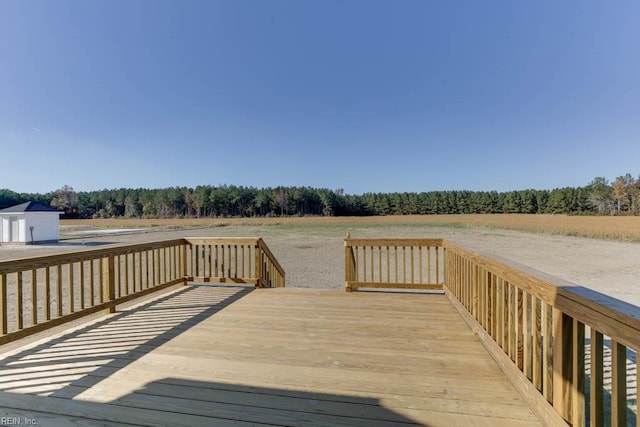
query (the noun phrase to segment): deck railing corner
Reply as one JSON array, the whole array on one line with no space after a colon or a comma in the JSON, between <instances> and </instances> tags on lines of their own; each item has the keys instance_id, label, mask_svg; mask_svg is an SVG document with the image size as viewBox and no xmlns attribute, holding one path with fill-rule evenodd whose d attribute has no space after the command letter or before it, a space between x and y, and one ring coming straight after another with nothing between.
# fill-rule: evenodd
<instances>
[{"instance_id":1,"label":"deck railing corner","mask_svg":"<svg viewBox=\"0 0 640 427\"><path fill-rule=\"evenodd\" d=\"M549 425L596 426L626 426L628 421L640 426L637 408L638 392L636 381L630 381L626 374L637 369L637 353L640 348L640 308L627 306L627 313L620 312L621 301L578 286L568 286L565 281L480 251L445 241L445 293L518 389L528 400L539 418ZM609 369L603 362L606 353L609 361ZM627 419L630 413L636 420Z\"/></svg>"},{"instance_id":2,"label":"deck railing corner","mask_svg":"<svg viewBox=\"0 0 640 427\"><path fill-rule=\"evenodd\" d=\"M252 284L258 287L276 287L285 285L284 271L264 241L256 238L186 238L172 240L117 246L0 262L0 345L28 336L101 311L112 313L116 311L116 306L168 287L193 281Z\"/></svg>"}]
</instances>

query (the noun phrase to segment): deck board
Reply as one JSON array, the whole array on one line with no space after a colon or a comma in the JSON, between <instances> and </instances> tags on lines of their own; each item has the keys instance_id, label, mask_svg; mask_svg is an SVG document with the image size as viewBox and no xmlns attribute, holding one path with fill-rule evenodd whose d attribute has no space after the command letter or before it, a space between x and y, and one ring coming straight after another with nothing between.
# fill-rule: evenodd
<instances>
[{"instance_id":1,"label":"deck board","mask_svg":"<svg viewBox=\"0 0 640 427\"><path fill-rule=\"evenodd\" d=\"M43 425L244 425L429 425L503 425L528 426L541 425L444 295L430 294L365 292L345 293L337 291L281 288L253 290L244 287L190 285L155 300L10 352L0 360L0 415L32 417Z\"/></svg>"}]
</instances>

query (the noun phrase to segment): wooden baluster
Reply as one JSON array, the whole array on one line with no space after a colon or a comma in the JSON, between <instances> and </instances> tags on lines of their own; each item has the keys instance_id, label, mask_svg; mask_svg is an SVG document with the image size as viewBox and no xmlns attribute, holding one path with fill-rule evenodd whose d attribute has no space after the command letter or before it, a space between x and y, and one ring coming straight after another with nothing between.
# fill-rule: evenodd
<instances>
[{"instance_id":1,"label":"wooden baluster","mask_svg":"<svg viewBox=\"0 0 640 427\"><path fill-rule=\"evenodd\" d=\"M254 247L255 257L255 269L256 287L262 287L262 253L261 249L259 245L260 241L258 241Z\"/></svg>"},{"instance_id":2,"label":"wooden baluster","mask_svg":"<svg viewBox=\"0 0 640 427\"><path fill-rule=\"evenodd\" d=\"M32 268L31 275L31 326L38 324L38 303L37 280L37 270Z\"/></svg>"},{"instance_id":3,"label":"wooden baluster","mask_svg":"<svg viewBox=\"0 0 640 427\"><path fill-rule=\"evenodd\" d=\"M221 259L220 266L221 272L220 277L226 277L225 272L226 259L225 258L225 245L221 245ZM260 267L263 268L263 266Z\"/></svg>"},{"instance_id":4,"label":"wooden baluster","mask_svg":"<svg viewBox=\"0 0 640 427\"><path fill-rule=\"evenodd\" d=\"M511 294L511 286L509 282L503 281L504 315L503 319L504 323L503 334L503 348L505 351L505 353L511 357L512 353L510 335L511 337L510 327L511 329L512 322L510 298Z\"/></svg>"},{"instance_id":5,"label":"wooden baluster","mask_svg":"<svg viewBox=\"0 0 640 427\"><path fill-rule=\"evenodd\" d=\"M419 246L418 248L419 266L418 265L419 271L419 283L428 284L429 282L427 281L423 281L423 250L422 252L423 247Z\"/></svg>"},{"instance_id":6,"label":"wooden baluster","mask_svg":"<svg viewBox=\"0 0 640 427\"><path fill-rule=\"evenodd\" d=\"M388 284L391 280L391 259L390 246L385 246L386 267L386 281Z\"/></svg>"},{"instance_id":7,"label":"wooden baluster","mask_svg":"<svg viewBox=\"0 0 640 427\"><path fill-rule=\"evenodd\" d=\"M543 396L552 404L553 393L554 389L553 384L554 380L553 371L554 367L553 362L553 342L554 338L553 325L553 311L551 306L545 303L544 304L544 327L545 331L544 344L544 356L543 363L544 377Z\"/></svg>"},{"instance_id":8,"label":"wooden baluster","mask_svg":"<svg viewBox=\"0 0 640 427\"><path fill-rule=\"evenodd\" d=\"M130 266L129 263L129 254L125 254L124 257L124 267L125 275L124 279L125 295L129 295L133 293L130 282L129 277Z\"/></svg>"},{"instance_id":9,"label":"wooden baluster","mask_svg":"<svg viewBox=\"0 0 640 427\"><path fill-rule=\"evenodd\" d=\"M23 323L23 275L22 271L16 272L17 294L16 321L18 330L22 330L24 326Z\"/></svg>"},{"instance_id":10,"label":"wooden baluster","mask_svg":"<svg viewBox=\"0 0 640 427\"><path fill-rule=\"evenodd\" d=\"M407 277L406 268L407 264L406 255L406 248L403 244L402 249L402 281L405 282L407 281Z\"/></svg>"},{"instance_id":11,"label":"wooden baluster","mask_svg":"<svg viewBox=\"0 0 640 427\"><path fill-rule=\"evenodd\" d=\"M488 325L489 297L489 289L488 278L485 270L478 266L477 269L481 287L480 299L482 312L481 313L481 322L483 327L486 331L490 330Z\"/></svg>"},{"instance_id":12,"label":"wooden baluster","mask_svg":"<svg viewBox=\"0 0 640 427\"><path fill-rule=\"evenodd\" d=\"M7 296L8 298L7 287L7 278L6 274L1 274L0 277L0 332L5 336L8 332L8 303Z\"/></svg>"},{"instance_id":13,"label":"wooden baluster","mask_svg":"<svg viewBox=\"0 0 640 427\"><path fill-rule=\"evenodd\" d=\"M57 284L56 289L56 293L57 293L56 297L57 307L58 311L57 316L58 317L62 316L62 264L58 264L56 279L57 279L56 284Z\"/></svg>"},{"instance_id":14,"label":"wooden baluster","mask_svg":"<svg viewBox=\"0 0 640 427\"><path fill-rule=\"evenodd\" d=\"M362 258L363 272L363 276L362 281L365 282L367 281L367 257L366 246L362 246Z\"/></svg>"},{"instance_id":15,"label":"wooden baluster","mask_svg":"<svg viewBox=\"0 0 640 427\"><path fill-rule=\"evenodd\" d=\"M494 273L488 272L490 283L491 298L490 317L489 315L490 323L490 332L494 340L499 344L497 339L498 335L499 314L498 303L499 299L498 298L499 295L497 282L497 278Z\"/></svg>"},{"instance_id":16,"label":"wooden baluster","mask_svg":"<svg viewBox=\"0 0 640 427\"><path fill-rule=\"evenodd\" d=\"M626 384L627 371L626 360L626 347L612 339L611 341L612 351L612 380L611 403L611 426L627 426Z\"/></svg>"},{"instance_id":17,"label":"wooden baluster","mask_svg":"<svg viewBox=\"0 0 640 427\"><path fill-rule=\"evenodd\" d=\"M477 306L478 302L477 297L478 288L475 279L475 266L468 260L466 260L466 279L468 286L469 293L468 296L468 309L472 316L477 320Z\"/></svg>"},{"instance_id":18,"label":"wooden baluster","mask_svg":"<svg viewBox=\"0 0 640 427\"><path fill-rule=\"evenodd\" d=\"M89 261L89 307L93 307L95 304L95 279L94 274L95 276L94 265L94 261L93 259Z\"/></svg>"},{"instance_id":19,"label":"wooden baluster","mask_svg":"<svg viewBox=\"0 0 640 427\"><path fill-rule=\"evenodd\" d=\"M435 276L436 280L434 283L438 284L443 282L440 279L440 275L439 271L440 267L439 255L441 248L436 247L438 248L435 248Z\"/></svg>"},{"instance_id":20,"label":"wooden baluster","mask_svg":"<svg viewBox=\"0 0 640 427\"><path fill-rule=\"evenodd\" d=\"M370 250L370 282L376 282L375 276L376 272L376 256L375 258L376 247L371 245Z\"/></svg>"},{"instance_id":21,"label":"wooden baluster","mask_svg":"<svg viewBox=\"0 0 640 427\"><path fill-rule=\"evenodd\" d=\"M220 245L215 245L214 249L215 249L214 263L215 267L215 272L211 275L214 277L221 277L220 270L219 246Z\"/></svg>"},{"instance_id":22,"label":"wooden baluster","mask_svg":"<svg viewBox=\"0 0 640 427\"><path fill-rule=\"evenodd\" d=\"M437 283L437 279L432 281L431 276L431 247L427 247L427 255L426 253L427 261L427 272L426 270L427 276L427 283ZM459 292L457 295L458 299L459 297Z\"/></svg>"},{"instance_id":23,"label":"wooden baluster","mask_svg":"<svg viewBox=\"0 0 640 427\"><path fill-rule=\"evenodd\" d=\"M80 269L79 274L80 306L81 310L85 308L85 280L84 276L85 274L84 261L80 261L79 264Z\"/></svg>"},{"instance_id":24,"label":"wooden baluster","mask_svg":"<svg viewBox=\"0 0 640 427\"><path fill-rule=\"evenodd\" d=\"M166 246L163 248L164 258L164 275L165 275L163 283L170 282L172 280L173 266L173 262L172 251L173 247Z\"/></svg>"},{"instance_id":25,"label":"wooden baluster","mask_svg":"<svg viewBox=\"0 0 640 427\"><path fill-rule=\"evenodd\" d=\"M415 283L414 274L414 246L411 246L410 249L410 263L411 277L410 279L412 284ZM406 279L405 282L406 284Z\"/></svg>"},{"instance_id":26,"label":"wooden baluster","mask_svg":"<svg viewBox=\"0 0 640 427\"><path fill-rule=\"evenodd\" d=\"M538 391L542 392L542 386L543 382L542 378L543 368L542 351L543 353L542 338L542 302L539 298L534 298L533 305L534 305L533 310L534 310L533 317L533 336L532 381Z\"/></svg>"},{"instance_id":27,"label":"wooden baluster","mask_svg":"<svg viewBox=\"0 0 640 427\"><path fill-rule=\"evenodd\" d=\"M395 283L397 283L399 281L398 276L398 246L393 246L394 248L394 253L395 263L394 267L395 277Z\"/></svg>"},{"instance_id":28,"label":"wooden baluster","mask_svg":"<svg viewBox=\"0 0 640 427\"><path fill-rule=\"evenodd\" d=\"M151 252L152 271L151 282L148 287L154 287L158 281L158 269L159 267L157 257L157 249L152 249Z\"/></svg>"},{"instance_id":29,"label":"wooden baluster","mask_svg":"<svg viewBox=\"0 0 640 427\"><path fill-rule=\"evenodd\" d=\"M604 376L603 339L603 335L593 328L591 328L590 351L590 422L592 427L604 427L604 403L603 380Z\"/></svg>"},{"instance_id":30,"label":"wooden baluster","mask_svg":"<svg viewBox=\"0 0 640 427\"><path fill-rule=\"evenodd\" d=\"M115 265L114 256L109 256L102 259L102 282L103 298L103 302L112 302L115 298ZM115 313L117 307L111 306L106 309L106 313Z\"/></svg>"},{"instance_id":31,"label":"wooden baluster","mask_svg":"<svg viewBox=\"0 0 640 427\"><path fill-rule=\"evenodd\" d=\"M572 423L573 427L580 427L585 426L586 421L585 412L586 407L585 402L585 325L573 318L572 351L572 394L571 398L572 404Z\"/></svg>"},{"instance_id":32,"label":"wooden baluster","mask_svg":"<svg viewBox=\"0 0 640 427\"><path fill-rule=\"evenodd\" d=\"M51 319L51 280L50 267L45 267L45 291L44 306L44 310L45 320L47 321Z\"/></svg>"},{"instance_id":33,"label":"wooden baluster","mask_svg":"<svg viewBox=\"0 0 640 427\"><path fill-rule=\"evenodd\" d=\"M184 285L187 285L187 281L186 278L189 274L187 269L188 255L188 249L190 246L186 244L181 244L179 250L180 258L180 262L179 266L180 276L184 279Z\"/></svg>"},{"instance_id":34,"label":"wooden baluster","mask_svg":"<svg viewBox=\"0 0 640 427\"><path fill-rule=\"evenodd\" d=\"M234 245L234 273L233 277L236 278L238 278L238 244Z\"/></svg>"},{"instance_id":35,"label":"wooden baluster","mask_svg":"<svg viewBox=\"0 0 640 427\"><path fill-rule=\"evenodd\" d=\"M182 245L172 247L172 279L177 279L185 276L180 276L181 251L183 247Z\"/></svg>"},{"instance_id":36,"label":"wooden baluster","mask_svg":"<svg viewBox=\"0 0 640 427\"><path fill-rule=\"evenodd\" d=\"M378 281L381 282L383 281L382 264L382 246L378 246L378 265L379 269L378 274Z\"/></svg>"},{"instance_id":37,"label":"wooden baluster","mask_svg":"<svg viewBox=\"0 0 640 427\"><path fill-rule=\"evenodd\" d=\"M166 248L167 258L167 281L171 281L175 278L174 273L174 252L175 246L171 246Z\"/></svg>"},{"instance_id":38,"label":"wooden baluster","mask_svg":"<svg viewBox=\"0 0 640 427\"><path fill-rule=\"evenodd\" d=\"M137 267L138 277L137 286L134 282L134 290L142 290L143 286L142 287L143 279L143 268L142 255L142 251L137 252Z\"/></svg>"},{"instance_id":39,"label":"wooden baluster","mask_svg":"<svg viewBox=\"0 0 640 427\"><path fill-rule=\"evenodd\" d=\"M167 275L167 271L166 269L167 265L166 252L166 248L158 248L157 251L158 278L156 285L161 284L166 282Z\"/></svg>"},{"instance_id":40,"label":"wooden baluster","mask_svg":"<svg viewBox=\"0 0 640 427\"><path fill-rule=\"evenodd\" d=\"M149 287L150 277L151 273L150 272L150 261L151 263L150 256L150 251L146 249L143 253L144 257L143 266L142 264L143 275L141 285L141 289L145 289Z\"/></svg>"},{"instance_id":41,"label":"wooden baluster","mask_svg":"<svg viewBox=\"0 0 640 427\"><path fill-rule=\"evenodd\" d=\"M496 340L499 346L506 352L505 345L504 335L505 323L506 320L504 316L505 309L504 306L504 282L502 278L497 278L496 313L497 317L496 322Z\"/></svg>"},{"instance_id":42,"label":"wooden baluster","mask_svg":"<svg viewBox=\"0 0 640 427\"><path fill-rule=\"evenodd\" d=\"M74 306L73 302L75 295L74 283L73 274L73 263L67 263L67 284L68 282L67 305L68 303L67 313L74 313Z\"/></svg>"},{"instance_id":43,"label":"wooden baluster","mask_svg":"<svg viewBox=\"0 0 640 427\"><path fill-rule=\"evenodd\" d=\"M116 292L114 298L117 298L119 293L120 293L119 287L121 283L120 277L119 276L121 272L120 265L120 255L114 255L114 279L116 284L115 288Z\"/></svg>"},{"instance_id":44,"label":"wooden baluster","mask_svg":"<svg viewBox=\"0 0 640 427\"><path fill-rule=\"evenodd\" d=\"M245 266L247 258L246 253L246 247L244 244L242 247L242 253L241 272L241 277L243 278L247 277L245 275Z\"/></svg>"},{"instance_id":45,"label":"wooden baluster","mask_svg":"<svg viewBox=\"0 0 640 427\"><path fill-rule=\"evenodd\" d=\"M170 259L170 280L174 280L178 278L178 274L179 268L178 259L179 247L175 246L171 246L169 249Z\"/></svg>"},{"instance_id":46,"label":"wooden baluster","mask_svg":"<svg viewBox=\"0 0 640 427\"><path fill-rule=\"evenodd\" d=\"M516 325L515 343L516 349L516 361L518 368L522 371L524 371L524 332L525 334L524 325L524 298L523 291L517 287L515 287L516 299L516 308L517 308L515 321Z\"/></svg>"}]
</instances>

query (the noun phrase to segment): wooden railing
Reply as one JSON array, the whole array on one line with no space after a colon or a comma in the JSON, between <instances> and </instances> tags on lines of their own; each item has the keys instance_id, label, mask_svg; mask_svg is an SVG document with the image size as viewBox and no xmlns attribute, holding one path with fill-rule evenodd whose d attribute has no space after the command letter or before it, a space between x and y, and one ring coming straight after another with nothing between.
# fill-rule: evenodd
<instances>
[{"instance_id":1,"label":"wooden railing","mask_svg":"<svg viewBox=\"0 0 640 427\"><path fill-rule=\"evenodd\" d=\"M392 288L431 289L442 290L443 277L442 273L443 251L443 239L358 239L346 238L345 243L345 288L347 292L361 288Z\"/></svg>"},{"instance_id":2,"label":"wooden railing","mask_svg":"<svg viewBox=\"0 0 640 427\"><path fill-rule=\"evenodd\" d=\"M247 283L260 287L285 286L285 272L262 239L228 239L190 238L89 250L0 262L0 345L102 311L112 313L118 305L167 287L192 281L203 281Z\"/></svg>"},{"instance_id":3,"label":"wooden railing","mask_svg":"<svg viewBox=\"0 0 640 427\"><path fill-rule=\"evenodd\" d=\"M186 238L187 245L187 276L189 281L225 282L253 284L257 287L283 287L285 283L285 272L263 240L259 238Z\"/></svg>"},{"instance_id":4,"label":"wooden railing","mask_svg":"<svg viewBox=\"0 0 640 427\"><path fill-rule=\"evenodd\" d=\"M258 278L258 286L263 287L285 287L285 272L269 248L263 240L259 238L258 243L258 255L256 256L256 260L258 267L256 270L256 274Z\"/></svg>"},{"instance_id":5,"label":"wooden railing","mask_svg":"<svg viewBox=\"0 0 640 427\"><path fill-rule=\"evenodd\" d=\"M479 336L489 351L521 392L528 397L539 417L549 425L597 426L608 425L615 426L640 425L636 409L635 413L629 408L637 404L638 392L635 381L628 381L627 372L635 373L637 352L640 347L640 308L625 303L534 270L445 241L445 292ZM605 358L610 359L610 367L605 367Z\"/></svg>"},{"instance_id":6,"label":"wooden railing","mask_svg":"<svg viewBox=\"0 0 640 427\"><path fill-rule=\"evenodd\" d=\"M496 361L512 380L520 392L529 400L540 419L549 425L602 426L640 425L637 404L640 389L637 385L637 353L640 348L640 308L520 265L439 239L350 239L345 239L345 279L347 291L365 287L443 289L453 304L478 335Z\"/></svg>"}]
</instances>

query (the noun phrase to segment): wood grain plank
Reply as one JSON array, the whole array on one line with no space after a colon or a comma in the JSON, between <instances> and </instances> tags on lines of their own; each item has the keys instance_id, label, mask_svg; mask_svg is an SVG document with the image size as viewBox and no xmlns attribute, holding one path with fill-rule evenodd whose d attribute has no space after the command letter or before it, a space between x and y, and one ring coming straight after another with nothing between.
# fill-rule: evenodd
<instances>
[{"instance_id":1,"label":"wood grain plank","mask_svg":"<svg viewBox=\"0 0 640 427\"><path fill-rule=\"evenodd\" d=\"M47 410L65 417L114 422L119 419L132 423L165 425L193 421L194 425L211 425L221 419L250 423L268 422L283 425L377 425L389 424L454 425L539 425L532 412L443 295L431 295L339 292L281 288L254 290L225 308L212 310L206 301L219 301L237 292L247 292L240 286L190 286L143 308L122 310L116 317L74 334L53 337L51 348L41 345L29 352L18 352L5 361L11 364L11 371L3 370L5 384L23 391L60 397ZM15 389L10 405L31 410L43 407L23 400ZM153 409L161 413L148 421L142 419ZM68 397L79 404L65 409Z\"/></svg>"}]
</instances>

